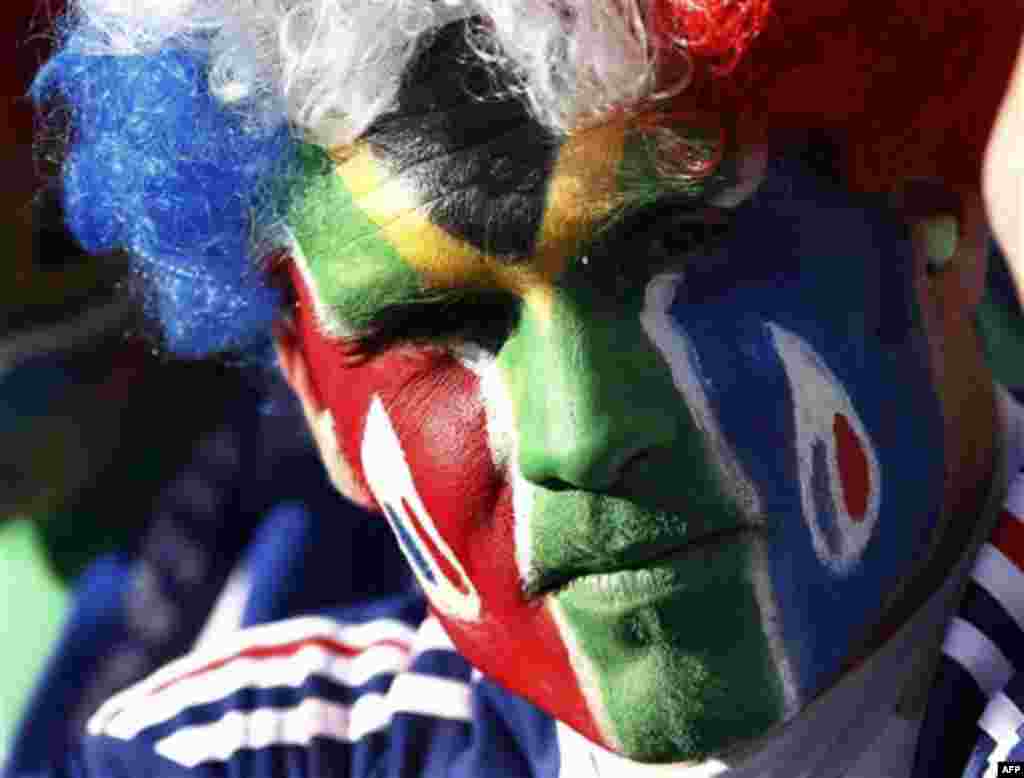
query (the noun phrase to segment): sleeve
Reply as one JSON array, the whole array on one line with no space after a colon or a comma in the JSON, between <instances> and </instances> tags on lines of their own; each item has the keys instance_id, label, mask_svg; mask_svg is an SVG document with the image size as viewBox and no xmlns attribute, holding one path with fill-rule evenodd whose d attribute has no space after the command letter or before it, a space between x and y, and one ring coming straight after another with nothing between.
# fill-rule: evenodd
<instances>
[{"instance_id":1,"label":"sleeve","mask_svg":"<svg viewBox=\"0 0 1024 778\"><path fill-rule=\"evenodd\" d=\"M161 534L152 544L154 561L169 562L170 578L148 575L164 568L154 563L140 586L132 557L112 557L92 569L77 590L73 621L21 733L4 778L203 778L381 778L400 775L421 778L536 778L538 760L554 764L553 725L545 714L486 681L457 653L411 578L385 522L341 501L318 469L303 465L292 470L276 459L271 472L241 466L253 486L240 491L236 512L261 517L220 592L203 627L187 653L112 696L84 695L108 667L132 669L132 661L123 657L125 622L151 637L175 621L162 606L179 601L190 613L198 590L189 575L203 566L180 564L189 556L168 552L174 535ZM192 550L220 551L232 535L218 533ZM222 516L224 504L219 509L201 515Z\"/></svg>"},{"instance_id":2,"label":"sleeve","mask_svg":"<svg viewBox=\"0 0 1024 778\"><path fill-rule=\"evenodd\" d=\"M990 699L978 723L978 737L967 766L962 778L994 778L998 773L998 763L1005 761L1024 761L1024 692L1024 674L1017 673L1007 685Z\"/></svg>"},{"instance_id":3,"label":"sleeve","mask_svg":"<svg viewBox=\"0 0 1024 778\"><path fill-rule=\"evenodd\" d=\"M237 631L168 665L139 684L109 699L89 721L83 745L84 764L102 776L122 774L115 770L123 764L130 775L210 775L255 778L341 778L371 776L390 758L405 712L423 713L424 705L436 714L430 745L460 733L469 717L467 710L469 671L465 664L429 676L411 667L424 653L436 654L445 638L438 629L418 635L415 623L424 616L422 599L411 595L384 598L362 613L363 621L337 620L328 616L300 617ZM453 652L445 658L451 663L461 662Z\"/></svg>"},{"instance_id":4,"label":"sleeve","mask_svg":"<svg viewBox=\"0 0 1024 778\"><path fill-rule=\"evenodd\" d=\"M957 771L965 778L995 778L999 761L1024 760L1024 671L1024 580L1024 473L1018 473L1011 483L998 523L976 557L959 609L950 622L942 644L942 654L918 742L914 778Z\"/></svg>"},{"instance_id":5,"label":"sleeve","mask_svg":"<svg viewBox=\"0 0 1024 778\"><path fill-rule=\"evenodd\" d=\"M371 540L350 528L346 539L326 536L346 522L315 521L292 504L271 512L245 556L244 577L249 577L238 613L243 627L209 635L194 650L110 698L91 715L80 738L68 739L60 723L66 700L76 696L76 681L88 676L87 660L105 645L101 634L94 646L79 642L82 672L63 666L66 688L54 687L38 703L51 719L39 719L23 733L21 757L11 762L3 778L348 778L411 776L422 778L534 778L558 774L552 720L529 703L484 680L454 648L437 619L427 615L425 600L406 575L385 564L389 558L358 551L373 548ZM87 605L104 615L123 571L112 561L102 577L96 569L92 586L79 591ZM280 612L294 613L326 603L333 598L336 605L303 615L247 626ZM340 585L351 575L361 580L353 592Z\"/></svg>"},{"instance_id":6,"label":"sleeve","mask_svg":"<svg viewBox=\"0 0 1024 778\"><path fill-rule=\"evenodd\" d=\"M91 567L78 586L70 620L15 739L3 778L97 778L216 775L255 778L302 778L363 775L388 747L387 732L398 698L388 693L406 687L405 697L415 697L416 681L395 685L394 680L409 667L416 628L426 613L422 597L411 589L389 594L385 580L374 597L360 597L322 612L243 629L231 628L206 634L197 649L102 702L111 690L124 689L151 660L135 628L152 626L166 604L148 587L139 588L136 561L124 555L105 558ZM334 584L344 583L346 572L338 568L346 554L314 537L316 527L327 526L293 504L270 511L242 568L241 622L256 621L321 605L332 597L326 582L327 562L335 560ZM428 681L428 689L459 701L466 685L452 679ZM470 675L463 662L459 667L463 682ZM461 663L452 650L449 664ZM339 592L336 596L344 601L351 592Z\"/></svg>"},{"instance_id":7,"label":"sleeve","mask_svg":"<svg viewBox=\"0 0 1024 778\"><path fill-rule=\"evenodd\" d=\"M422 595L413 592L379 599L356 612L347 608L341 617L307 616L244 629L171 664L105 704L89 722L84 754L85 776L215 776L229 778L552 778L561 774L554 722L535 706L483 678L457 653L436 617L426 615Z\"/></svg>"}]
</instances>

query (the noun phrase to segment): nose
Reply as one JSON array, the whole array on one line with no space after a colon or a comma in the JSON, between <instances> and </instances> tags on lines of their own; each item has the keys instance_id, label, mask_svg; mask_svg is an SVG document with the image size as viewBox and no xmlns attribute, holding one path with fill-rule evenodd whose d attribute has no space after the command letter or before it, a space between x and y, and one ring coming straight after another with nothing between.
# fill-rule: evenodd
<instances>
[{"instance_id":1,"label":"nose","mask_svg":"<svg viewBox=\"0 0 1024 778\"><path fill-rule=\"evenodd\" d=\"M548 488L574 488L603 492L615 486L628 462L649 451L671 446L680 428L680 413L686 413L683 401L672 385L671 374L644 333L638 317L634 323L613 317L600 318L569 306L560 306L543 328L538 322L527 320L501 353L511 380L518 442L518 462L523 478Z\"/></svg>"}]
</instances>

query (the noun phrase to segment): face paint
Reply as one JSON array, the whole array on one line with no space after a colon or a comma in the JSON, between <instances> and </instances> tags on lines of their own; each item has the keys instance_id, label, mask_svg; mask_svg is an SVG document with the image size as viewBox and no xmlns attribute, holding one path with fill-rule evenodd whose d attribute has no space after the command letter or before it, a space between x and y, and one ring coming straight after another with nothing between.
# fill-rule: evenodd
<instances>
[{"instance_id":1,"label":"face paint","mask_svg":"<svg viewBox=\"0 0 1024 778\"><path fill-rule=\"evenodd\" d=\"M768 524L767 563L783 640L803 700L817 694L837 679L853 647L870 644L889 604L887 596L912 574L927 550L941 509L943 469L942 417L913 295L913 262L909 237L895 219L870 201L856 202L793 160L775 160L760 191L736 215L731 238L702 262L695 262L678 285L671 311L677 327L691 342L711 409L762 499Z\"/></svg>"},{"instance_id":2,"label":"face paint","mask_svg":"<svg viewBox=\"0 0 1024 778\"><path fill-rule=\"evenodd\" d=\"M353 151L335 174L320 177L295 215L300 332L318 395L336 420L340 451L388 519L431 602L462 652L481 669L598 742L644 761L696 760L762 734L829 686L882 625L887 592L897 589L934 528L942 479L941 419L916 321L907 241L896 222L868 203L853 203L797 163L772 163L758 192L737 210L729 238L666 274L648 243L587 243L594 231L629 224L628 186L658 165L636 163L637 129L607 127L593 153L582 135L549 160L544 199L527 258L485 252L515 242L482 240L435 217L416 184L416 167L398 169L380 137ZM490 357L448 345L402 340L356 366L317 316L376 323L374 310L413 300L441 309L458 289L498 291L517 313ZM317 212L352 220L345 237L325 236ZM672 193L654 181L647 191Z\"/></svg>"},{"instance_id":3,"label":"face paint","mask_svg":"<svg viewBox=\"0 0 1024 778\"><path fill-rule=\"evenodd\" d=\"M294 206L289 221L294 234L296 249L292 252L296 270L303 276L305 284L330 293L314 295L308 300L323 332L337 336L346 336L365 325L373 311L398 301L415 297L419 287L417 274L404 263L398 251L380 236L378 228L355 201L351 192L332 175L333 167L325 156L312 149L306 149L304 158L306 188Z\"/></svg>"},{"instance_id":4,"label":"face paint","mask_svg":"<svg viewBox=\"0 0 1024 778\"><path fill-rule=\"evenodd\" d=\"M541 603L525 601L516 554L516 511L525 500L502 471L509 452L491 448L505 438L499 430L489 429L489 419L501 416L500 398L489 398L492 408L485 407L480 385L487 382L451 355L438 348L397 347L360 365L352 365L342 344L321 332L303 276L295 269L293 279L300 296L297 323L319 398L337 419L338 446L360 484L373 496L379 511L386 512L402 548L447 630L466 656L500 682L519 691L595 741L612 745L603 735L577 681L560 629ZM495 646L515 646L517 662L495 661Z\"/></svg>"},{"instance_id":5,"label":"face paint","mask_svg":"<svg viewBox=\"0 0 1024 778\"><path fill-rule=\"evenodd\" d=\"M381 506L399 541L401 547L432 603L447 616L465 621L479 621L480 603L479 595L458 559L441 536L417 490L400 440L380 399L376 397L371 402L364 432L360 458L369 484L377 504Z\"/></svg>"},{"instance_id":6,"label":"face paint","mask_svg":"<svg viewBox=\"0 0 1024 778\"><path fill-rule=\"evenodd\" d=\"M569 272L560 285L562 296L547 334L536 331L528 315L497 358L512 392L520 443L519 467L526 478L538 485L529 522L533 564L528 581L533 590L545 594L589 661L620 750L636 758L661 761L698 758L730 741L752 737L783 717L785 691L765 628L751 561L760 528L755 518L745 513L732 495L750 492L748 483L727 483L676 386L671 371L642 326L646 285L641 283L617 299L612 316L609 301L588 288L586 272Z\"/></svg>"},{"instance_id":7,"label":"face paint","mask_svg":"<svg viewBox=\"0 0 1024 778\"><path fill-rule=\"evenodd\" d=\"M809 529L818 559L839 577L849 574L859 562L877 525L882 491L878 458L857 412L846 392L818 353L802 338L774 323L767 323L773 343L785 369L793 406L794 452L798 465L803 515Z\"/></svg>"}]
</instances>

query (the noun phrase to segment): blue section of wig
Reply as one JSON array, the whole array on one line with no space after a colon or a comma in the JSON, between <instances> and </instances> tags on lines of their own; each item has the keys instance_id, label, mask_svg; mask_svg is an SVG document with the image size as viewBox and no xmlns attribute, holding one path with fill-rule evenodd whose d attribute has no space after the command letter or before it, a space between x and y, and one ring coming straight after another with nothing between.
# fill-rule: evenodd
<instances>
[{"instance_id":1,"label":"blue section of wig","mask_svg":"<svg viewBox=\"0 0 1024 778\"><path fill-rule=\"evenodd\" d=\"M88 252L101 253L121 249L132 254L135 271L145 279L147 312L161 323L167 349L181 356L196 357L227 350L267 354L271 327L282 297L269 283L258 262L281 243L272 238L284 206L282 199L295 168L298 144L284 123L276 127L255 125L218 102L208 90L206 63L198 52L169 48L153 54L116 56L88 54L88 32L78 29L66 38L64 47L37 76L32 96L41 103L58 97L70 112L71 144L64 165L64 192L68 226Z\"/></svg>"}]
</instances>

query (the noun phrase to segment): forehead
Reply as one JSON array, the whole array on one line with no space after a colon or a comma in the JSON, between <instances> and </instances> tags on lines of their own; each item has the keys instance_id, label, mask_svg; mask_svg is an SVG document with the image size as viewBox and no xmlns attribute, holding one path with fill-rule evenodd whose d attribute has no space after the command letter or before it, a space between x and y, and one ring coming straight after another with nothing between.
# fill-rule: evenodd
<instances>
[{"instance_id":1,"label":"forehead","mask_svg":"<svg viewBox=\"0 0 1024 778\"><path fill-rule=\"evenodd\" d=\"M549 285L595 233L654 200L670 197L695 204L728 185L731 170L729 162L707 177L696 172L718 152L714 125L678 114L624 115L560 138L541 127L518 98L480 99L479 73L462 57L464 37L450 30L410 68L398 97L397 111L377 121L357 144L325 156L309 149L307 177L290 217L307 278L324 302L321 319L334 331L360 327L372 299L374 307L453 287L497 287L525 296Z\"/></svg>"},{"instance_id":2,"label":"forehead","mask_svg":"<svg viewBox=\"0 0 1024 778\"><path fill-rule=\"evenodd\" d=\"M412 166L399 168L370 143L364 145L350 158L334 171L359 208L428 284L455 284L515 275L527 271L550 277L557 276L566 258L600 221L622 205L623 195L619 180L626 142L626 127L617 124L599 128L550 150L545 143L526 149L535 152L533 163L492 157L488 148L463 149L434 161L434 171ZM474 176L474 167L484 168Z\"/></svg>"},{"instance_id":3,"label":"forehead","mask_svg":"<svg viewBox=\"0 0 1024 778\"><path fill-rule=\"evenodd\" d=\"M729 172L700 177L691 172L712 153L703 136L694 135L692 125L666 120L653 126L625 119L590 129L556 143L550 138L530 143L530 132L523 133L515 158L496 155L487 142L429 155L421 148L415 157L392 153L393 146L372 136L331 161L310 150L308 181L290 216L307 278L335 317L355 323L357 329L363 303L374 297L383 305L452 288L496 287L521 296L541 295L597 234L651 204L671 198L694 211L733 180Z\"/></svg>"}]
</instances>

